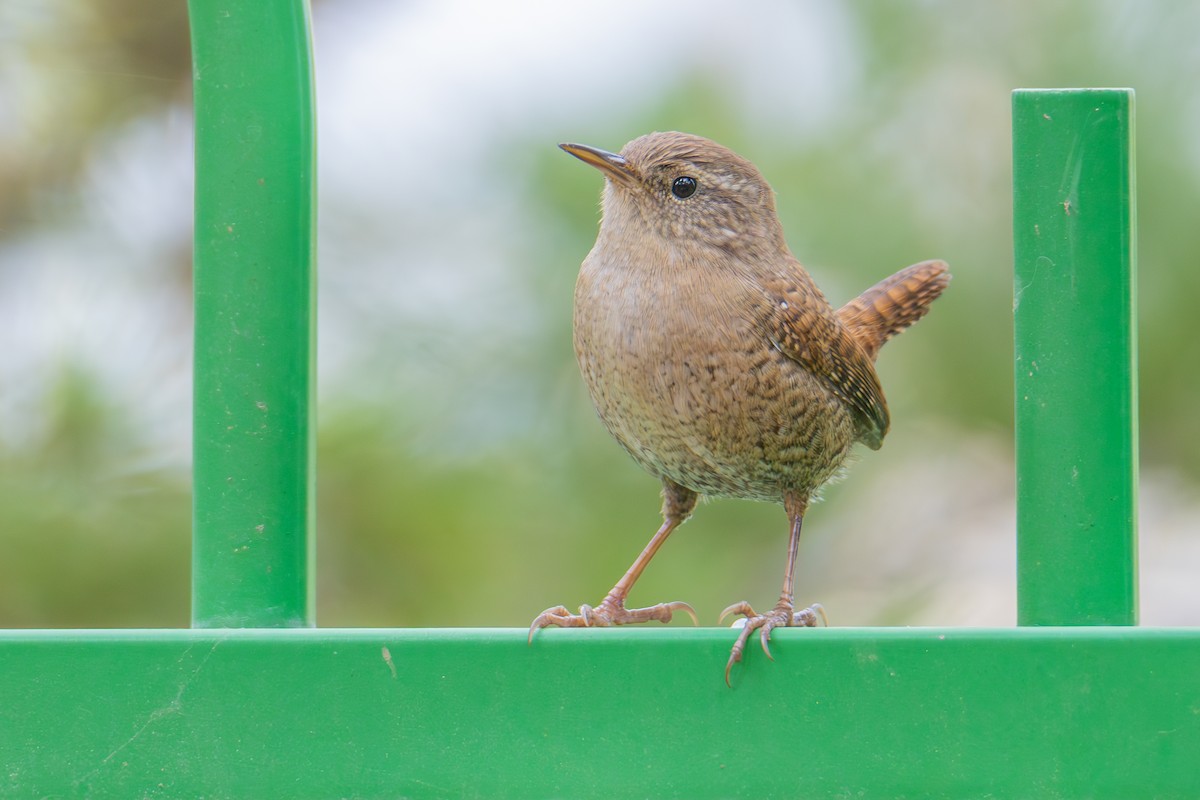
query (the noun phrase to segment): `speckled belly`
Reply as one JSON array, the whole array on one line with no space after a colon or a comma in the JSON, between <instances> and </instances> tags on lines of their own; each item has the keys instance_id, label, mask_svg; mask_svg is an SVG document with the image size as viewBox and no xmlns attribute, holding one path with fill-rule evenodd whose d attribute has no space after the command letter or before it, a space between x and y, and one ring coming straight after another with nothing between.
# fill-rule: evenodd
<instances>
[{"instance_id":1,"label":"speckled belly","mask_svg":"<svg viewBox=\"0 0 1200 800\"><path fill-rule=\"evenodd\" d=\"M780 502L786 490L810 495L837 473L853 445L855 434L851 415L826 386L750 331L742 335L699 343L692 337L686 348L673 346L669 339L627 336L620 341L592 342L577 336L576 347L583 376L601 420L616 439L648 471L703 494ZM679 356L681 350L703 355ZM705 331L690 331L694 337Z\"/></svg>"}]
</instances>

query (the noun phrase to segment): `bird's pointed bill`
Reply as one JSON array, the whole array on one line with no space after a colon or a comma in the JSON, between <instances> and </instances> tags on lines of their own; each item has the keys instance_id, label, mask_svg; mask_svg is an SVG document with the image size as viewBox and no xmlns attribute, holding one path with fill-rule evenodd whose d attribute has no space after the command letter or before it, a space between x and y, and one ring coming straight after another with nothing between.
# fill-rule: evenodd
<instances>
[{"instance_id":1,"label":"bird's pointed bill","mask_svg":"<svg viewBox=\"0 0 1200 800\"><path fill-rule=\"evenodd\" d=\"M586 145L570 143L563 143L558 146L563 150L590 165L599 169L608 177L626 183L634 182L635 176L625 158L620 155Z\"/></svg>"}]
</instances>

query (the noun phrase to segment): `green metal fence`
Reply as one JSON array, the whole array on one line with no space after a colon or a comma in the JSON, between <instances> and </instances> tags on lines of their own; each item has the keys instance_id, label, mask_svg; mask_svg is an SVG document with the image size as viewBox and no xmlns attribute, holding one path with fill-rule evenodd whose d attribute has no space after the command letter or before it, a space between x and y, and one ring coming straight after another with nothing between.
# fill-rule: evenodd
<instances>
[{"instance_id":1,"label":"green metal fence","mask_svg":"<svg viewBox=\"0 0 1200 800\"><path fill-rule=\"evenodd\" d=\"M195 497L194 613L192 630L0 631L0 797L422 798L445 797L1196 797L1200 787L1200 632L1136 628L1135 499L1136 434L1132 93L1124 90L1020 91L1014 94L1019 570L1020 629L780 629L772 640L775 661L748 659L731 690L721 680L731 638L727 629L554 630L527 646L525 630L312 629L313 115L307 8L302 0L191 0L197 117Z\"/></svg>"},{"instance_id":2,"label":"green metal fence","mask_svg":"<svg viewBox=\"0 0 1200 800\"><path fill-rule=\"evenodd\" d=\"M1016 447L1018 488L1018 618L1021 625L1131 625L1137 622L1136 551L1137 411L1135 305L1135 193L1133 143L1133 93L1127 90L1080 90L1072 91L1017 91L1013 97Z\"/></svg>"},{"instance_id":3,"label":"green metal fence","mask_svg":"<svg viewBox=\"0 0 1200 800\"><path fill-rule=\"evenodd\" d=\"M314 476L315 204L315 118L307 2L272 0L266 3L194 0L190 5L195 117L195 294L193 627L283 627L313 625Z\"/></svg>"}]
</instances>

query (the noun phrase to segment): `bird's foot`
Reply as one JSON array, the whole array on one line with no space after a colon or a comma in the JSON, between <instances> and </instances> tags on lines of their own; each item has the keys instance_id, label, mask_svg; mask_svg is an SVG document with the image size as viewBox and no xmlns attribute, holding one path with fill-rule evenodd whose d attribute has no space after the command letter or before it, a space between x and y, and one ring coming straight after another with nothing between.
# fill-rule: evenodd
<instances>
[{"instance_id":1,"label":"bird's foot","mask_svg":"<svg viewBox=\"0 0 1200 800\"><path fill-rule=\"evenodd\" d=\"M546 609L534 619L530 627L528 641L532 641L535 630L551 626L564 627L604 627L640 623L655 620L666 623L671 620L675 612L684 611L690 616L694 624L698 624L698 618L692 606L685 602L660 603L650 607L631 609L625 608L623 600L609 595L597 606L581 605L579 614L572 614L562 605Z\"/></svg>"},{"instance_id":2,"label":"bird's foot","mask_svg":"<svg viewBox=\"0 0 1200 800\"><path fill-rule=\"evenodd\" d=\"M772 610L764 614L756 614L751 606L745 601L733 604L725 609L720 616L719 623L731 615L744 615L743 627L732 649L725 671L725 682L731 686L730 676L733 666L742 659L747 642L754 631L758 630L762 648L769 659L773 660L769 645L770 632L777 627L816 627L819 621L827 627L828 623L823 606L816 604L796 612L791 601L781 600Z\"/></svg>"}]
</instances>

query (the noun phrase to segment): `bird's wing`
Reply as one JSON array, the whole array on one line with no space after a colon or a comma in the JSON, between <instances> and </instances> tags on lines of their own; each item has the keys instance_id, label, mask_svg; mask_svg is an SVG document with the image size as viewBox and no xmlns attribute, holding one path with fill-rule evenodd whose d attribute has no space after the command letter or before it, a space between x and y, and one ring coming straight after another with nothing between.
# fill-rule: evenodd
<instances>
[{"instance_id":1,"label":"bird's wing","mask_svg":"<svg viewBox=\"0 0 1200 800\"><path fill-rule=\"evenodd\" d=\"M766 288L774 306L768 322L770 341L779 351L822 380L844 401L856 420L859 440L873 449L879 448L891 422L886 402L871 359L854 337L849 334L835 312L806 273L798 270L793 274L780 276L767 282Z\"/></svg>"}]
</instances>

